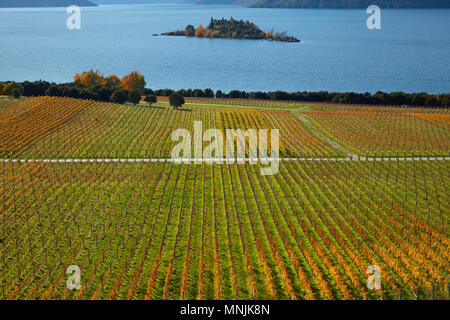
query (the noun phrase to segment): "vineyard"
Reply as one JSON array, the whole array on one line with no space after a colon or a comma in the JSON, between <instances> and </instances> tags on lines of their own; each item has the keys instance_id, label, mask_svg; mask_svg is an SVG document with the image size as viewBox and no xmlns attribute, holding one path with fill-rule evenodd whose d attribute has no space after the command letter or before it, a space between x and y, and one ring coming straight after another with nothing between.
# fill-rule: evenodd
<instances>
[{"instance_id":1,"label":"vineyard","mask_svg":"<svg viewBox=\"0 0 450 320\"><path fill-rule=\"evenodd\" d=\"M380 108L320 106L302 107L297 110L264 108L241 108L239 104L223 107L205 102L185 106L186 111L174 111L162 102L153 107L121 105L63 98L40 97L20 102L0 103L0 238L0 299L328 299L449 299L450 241L448 228L450 164L448 159L399 159L397 154L449 155L449 111L442 109ZM260 164L176 164L170 162L106 162L101 159L168 158L174 144L169 137L175 129L184 128L193 133L194 121L202 121L204 128L280 129L280 154L309 161L281 161L278 175L266 176L260 174ZM373 161L343 160L342 147L361 155L393 151L390 158ZM366 269L371 265L380 266L382 290L368 290ZM72 264L81 268L81 289L68 290L66 270ZM51 163L42 159L91 159L99 162ZM340 150L322 138L315 129L342 145ZM314 128L305 124L301 117L308 118ZM337 161L324 161L324 155Z\"/></svg>"},{"instance_id":2,"label":"vineyard","mask_svg":"<svg viewBox=\"0 0 450 320\"><path fill-rule=\"evenodd\" d=\"M3 112L7 111L15 106L20 103L20 100L16 99L6 98L8 97L1 97L0 95L0 114Z\"/></svg>"},{"instance_id":3,"label":"vineyard","mask_svg":"<svg viewBox=\"0 0 450 320\"><path fill-rule=\"evenodd\" d=\"M448 109L397 108L389 107L331 106L315 106L298 112L314 121L324 131L359 154L379 154L398 153L416 156L430 154L448 155L450 148L450 113Z\"/></svg>"},{"instance_id":4,"label":"vineyard","mask_svg":"<svg viewBox=\"0 0 450 320\"><path fill-rule=\"evenodd\" d=\"M180 127L193 132L194 121L201 121L204 129L216 128L222 131L225 137L225 129L236 128L260 130L276 128L280 130L280 155L285 156L304 156L308 154L338 154L338 152L309 132L291 112L284 110L265 110L234 108L222 108L214 106L190 106L188 111L176 111L168 107L153 107L117 105L64 98L44 98L31 99L18 107L0 115L0 152L5 157L28 158L65 158L78 157L101 158L169 158L173 147L179 142L171 142L171 133ZM22 110L18 115L16 109ZM205 142L203 148L209 144Z\"/></svg>"},{"instance_id":5,"label":"vineyard","mask_svg":"<svg viewBox=\"0 0 450 320\"><path fill-rule=\"evenodd\" d=\"M19 106L3 113L0 118L0 152L10 152L14 153L51 130L56 127L64 123L83 109L91 104L91 102L80 100L60 98L50 98L44 97L40 98L30 99Z\"/></svg>"}]
</instances>

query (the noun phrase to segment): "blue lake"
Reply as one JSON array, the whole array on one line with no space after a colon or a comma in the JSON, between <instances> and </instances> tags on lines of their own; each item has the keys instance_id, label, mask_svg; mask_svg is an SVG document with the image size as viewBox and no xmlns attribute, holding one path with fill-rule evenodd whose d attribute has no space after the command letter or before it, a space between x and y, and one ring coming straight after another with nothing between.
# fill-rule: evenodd
<instances>
[{"instance_id":1,"label":"blue lake","mask_svg":"<svg viewBox=\"0 0 450 320\"><path fill-rule=\"evenodd\" d=\"M233 6L206 6L174 4L154 5L113 5L82 9L82 30L67 30L66 25L67 14L65 8L29 9L0 9L0 81L11 80L19 81L40 79L58 82L72 81L73 74L92 69L98 69L105 74L113 73L122 76L135 69L145 75L149 88L209 88L228 91L234 89L251 91L255 90L316 91L322 90L335 91L375 92L379 90L389 92L395 91L441 93L450 91L450 10L382 10L382 30L370 30L365 26L368 15L365 10L332 10L252 9ZM247 19L264 29L283 31L302 40L301 44L250 40L204 39L177 37L155 37L151 34L184 28L188 24L208 24L211 17L230 18Z\"/></svg>"}]
</instances>

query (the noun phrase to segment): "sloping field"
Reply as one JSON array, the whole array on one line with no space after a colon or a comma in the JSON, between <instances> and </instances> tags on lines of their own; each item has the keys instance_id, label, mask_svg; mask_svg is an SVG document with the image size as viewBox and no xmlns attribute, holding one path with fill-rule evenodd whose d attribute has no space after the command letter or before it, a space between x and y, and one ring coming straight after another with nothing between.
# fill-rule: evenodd
<instances>
[{"instance_id":1,"label":"sloping field","mask_svg":"<svg viewBox=\"0 0 450 320\"><path fill-rule=\"evenodd\" d=\"M448 161L325 162L282 162L279 175L261 177L258 165L205 165L85 163L59 164L2 163L0 178L1 216L2 222L0 255L1 299L261 299L308 299L403 298L448 298L449 247L448 226L449 206L447 184L450 179ZM77 264L82 269L82 289L70 292L66 287L66 267ZM382 291L369 291L366 286L366 267L376 264L381 268Z\"/></svg>"},{"instance_id":2,"label":"sloping field","mask_svg":"<svg viewBox=\"0 0 450 320\"><path fill-rule=\"evenodd\" d=\"M221 108L216 106L190 105L186 111L174 111L170 106L158 107L151 107L118 105L103 103L90 103L75 115L71 114L71 118L65 117L63 125L61 115L51 112L46 115L47 119L53 124L51 130L34 132L32 143L19 143L14 143L14 157L31 158L68 158L72 157L109 158L170 158L172 149L179 142L171 142L171 136L174 130L181 128L186 129L192 134L193 141L194 127L194 121L202 121L203 132L211 128L222 130L225 139L225 129L266 129L270 133L270 129L280 129L280 152L282 156L301 156L318 154L337 155L341 154L329 145L318 138L304 127L301 121L290 112L285 110L268 110L233 108ZM18 126L24 126L30 131L34 122L38 121L34 113L27 113L21 118L25 122L25 116L30 117L30 122L16 124ZM56 110L64 110L65 100L56 99L51 103ZM26 107L20 104L12 112ZM210 142L203 142L204 149ZM35 99L31 99L29 103L35 103ZM50 105L49 100L44 100L46 104ZM4 135L9 137L6 128Z\"/></svg>"},{"instance_id":3,"label":"sloping field","mask_svg":"<svg viewBox=\"0 0 450 320\"><path fill-rule=\"evenodd\" d=\"M26 102L19 104L0 115L0 153L14 153L21 150L29 145L33 140L37 139L54 128L64 123L92 103L91 101L66 98L56 98L41 97L26 100Z\"/></svg>"},{"instance_id":4,"label":"sloping field","mask_svg":"<svg viewBox=\"0 0 450 320\"><path fill-rule=\"evenodd\" d=\"M22 100L9 98L10 97L4 97L0 96L0 116L3 112L7 111L15 106L21 102L23 102L23 98Z\"/></svg>"},{"instance_id":5,"label":"sloping field","mask_svg":"<svg viewBox=\"0 0 450 320\"><path fill-rule=\"evenodd\" d=\"M450 111L446 109L434 109L379 107L339 106L313 106L298 112L314 121L320 128L333 138L351 148L356 152L363 155L367 153L371 155L385 153L414 155L426 155L426 151L431 154L448 155L450 148Z\"/></svg>"}]
</instances>

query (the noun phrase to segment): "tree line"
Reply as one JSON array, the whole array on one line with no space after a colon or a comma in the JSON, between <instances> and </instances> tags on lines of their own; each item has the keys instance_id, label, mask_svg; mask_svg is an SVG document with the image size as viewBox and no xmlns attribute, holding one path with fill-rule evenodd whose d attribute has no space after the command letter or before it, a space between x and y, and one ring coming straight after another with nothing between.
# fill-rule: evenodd
<instances>
[{"instance_id":1,"label":"tree line","mask_svg":"<svg viewBox=\"0 0 450 320\"><path fill-rule=\"evenodd\" d=\"M27 96L55 96L88 99L105 102L110 102L122 104L126 102L137 104L143 99L151 104L156 102L156 96L169 96L174 93L182 97L248 99L308 102L318 102L348 104L381 105L403 105L423 107L450 107L450 94L444 94L434 95L426 93L414 93L394 92L390 93L380 92L373 93L337 92L330 92L326 91L312 92L303 91L291 92L280 91L266 92L256 91L250 92L235 90L224 92L220 90L214 92L211 88L201 89L182 89L177 91L170 89L163 89L153 90L145 87L146 83L144 76L135 70L121 79L115 75L104 76L98 71L91 70L74 76L74 82L58 84L40 80L32 82L27 81L19 83L13 82L0 83L0 94L16 97Z\"/></svg>"},{"instance_id":2,"label":"tree line","mask_svg":"<svg viewBox=\"0 0 450 320\"><path fill-rule=\"evenodd\" d=\"M19 83L15 82L0 83L0 94L12 96L17 98L21 96L54 96L87 99L104 102L112 102L122 104L128 101L137 104L145 93L145 88L146 84L144 76L135 70L121 79L115 75L104 76L98 71L91 70L89 71L74 75L74 82L58 84L40 80L32 82L28 81Z\"/></svg>"},{"instance_id":3,"label":"tree line","mask_svg":"<svg viewBox=\"0 0 450 320\"><path fill-rule=\"evenodd\" d=\"M323 91L315 92L300 91L291 93L283 91L264 92L258 91L254 92L250 92L235 90L226 93L220 90L215 92L211 89L186 89L182 89L175 92L184 97L215 98L248 99L284 101L313 102L324 102L329 103L352 104L379 105L406 105L422 107L446 107L450 106L450 94L433 95L425 93L417 93L391 92L393 93L378 92L374 94L368 93L360 93L348 92L344 93ZM169 89L152 90L148 89L150 94L158 96L167 96L176 91Z\"/></svg>"}]
</instances>

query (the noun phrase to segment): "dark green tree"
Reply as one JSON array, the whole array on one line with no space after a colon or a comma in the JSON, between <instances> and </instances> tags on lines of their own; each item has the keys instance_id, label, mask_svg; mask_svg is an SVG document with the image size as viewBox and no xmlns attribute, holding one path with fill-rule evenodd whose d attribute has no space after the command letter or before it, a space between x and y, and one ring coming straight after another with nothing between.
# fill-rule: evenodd
<instances>
[{"instance_id":1,"label":"dark green tree","mask_svg":"<svg viewBox=\"0 0 450 320\"><path fill-rule=\"evenodd\" d=\"M286 92L282 91L274 91L276 92L271 92L270 95L271 100L289 100L289 96Z\"/></svg>"},{"instance_id":2,"label":"dark green tree","mask_svg":"<svg viewBox=\"0 0 450 320\"><path fill-rule=\"evenodd\" d=\"M196 30L194 26L192 25L188 25L185 29L185 35L188 36L195 36L195 30Z\"/></svg>"},{"instance_id":3,"label":"dark green tree","mask_svg":"<svg viewBox=\"0 0 450 320\"><path fill-rule=\"evenodd\" d=\"M225 98L226 96L227 95L220 90L217 90L216 95L215 93L216 98Z\"/></svg>"},{"instance_id":4,"label":"dark green tree","mask_svg":"<svg viewBox=\"0 0 450 320\"><path fill-rule=\"evenodd\" d=\"M127 91L120 89L116 89L112 94L110 98L111 102L122 104L126 102L128 98L128 94Z\"/></svg>"},{"instance_id":5,"label":"dark green tree","mask_svg":"<svg viewBox=\"0 0 450 320\"><path fill-rule=\"evenodd\" d=\"M18 88L14 88L11 92L11 96L17 99L21 97L22 95L19 89Z\"/></svg>"},{"instance_id":6,"label":"dark green tree","mask_svg":"<svg viewBox=\"0 0 450 320\"><path fill-rule=\"evenodd\" d=\"M40 80L41 81L36 81L32 82L26 81L22 83L22 85L24 89L24 96L41 96L45 95L45 91L49 88L51 84L49 82Z\"/></svg>"},{"instance_id":7,"label":"dark green tree","mask_svg":"<svg viewBox=\"0 0 450 320\"><path fill-rule=\"evenodd\" d=\"M205 88L203 91L203 96L209 98L214 98L214 94L213 90L209 88Z\"/></svg>"},{"instance_id":8,"label":"dark green tree","mask_svg":"<svg viewBox=\"0 0 450 320\"><path fill-rule=\"evenodd\" d=\"M427 99L425 105L426 103L426 107L427 106L433 107L440 106L440 101L433 96Z\"/></svg>"},{"instance_id":9,"label":"dark green tree","mask_svg":"<svg viewBox=\"0 0 450 320\"><path fill-rule=\"evenodd\" d=\"M180 95L178 93L174 92L169 97L169 101L171 106L175 109L177 109L182 106L185 102L184 98Z\"/></svg>"},{"instance_id":10,"label":"dark green tree","mask_svg":"<svg viewBox=\"0 0 450 320\"><path fill-rule=\"evenodd\" d=\"M449 107L450 105L450 95L442 95L441 98L441 105L447 107Z\"/></svg>"},{"instance_id":11,"label":"dark green tree","mask_svg":"<svg viewBox=\"0 0 450 320\"><path fill-rule=\"evenodd\" d=\"M253 92L250 94L250 98L253 99L257 99L261 100L264 99L268 99L270 98L269 95L263 92Z\"/></svg>"},{"instance_id":12,"label":"dark green tree","mask_svg":"<svg viewBox=\"0 0 450 320\"><path fill-rule=\"evenodd\" d=\"M426 101L425 97L422 95L415 95L412 100L413 105L418 106L424 106Z\"/></svg>"},{"instance_id":13,"label":"dark green tree","mask_svg":"<svg viewBox=\"0 0 450 320\"><path fill-rule=\"evenodd\" d=\"M59 86L55 84L51 84L47 90L45 91L45 95L48 96L62 96L62 91L59 87Z\"/></svg>"},{"instance_id":14,"label":"dark green tree","mask_svg":"<svg viewBox=\"0 0 450 320\"><path fill-rule=\"evenodd\" d=\"M235 98L233 99L239 98L243 98L242 93L241 91L235 90L231 90L228 95L228 98Z\"/></svg>"},{"instance_id":15,"label":"dark green tree","mask_svg":"<svg viewBox=\"0 0 450 320\"><path fill-rule=\"evenodd\" d=\"M22 85L18 83L14 82L11 82L7 84L3 90L3 94L10 95L12 95L12 91L15 89L19 90L20 94L23 95L24 91L24 89Z\"/></svg>"},{"instance_id":16,"label":"dark green tree","mask_svg":"<svg viewBox=\"0 0 450 320\"><path fill-rule=\"evenodd\" d=\"M62 90L62 95L65 97L75 98L79 98L80 94L80 90L74 87L67 87Z\"/></svg>"},{"instance_id":17,"label":"dark green tree","mask_svg":"<svg viewBox=\"0 0 450 320\"><path fill-rule=\"evenodd\" d=\"M154 95L146 95L144 101L148 102L151 107L152 105L152 104L157 102L157 97Z\"/></svg>"},{"instance_id":18,"label":"dark green tree","mask_svg":"<svg viewBox=\"0 0 450 320\"><path fill-rule=\"evenodd\" d=\"M404 105L409 104L408 99L406 94L402 92L392 92L394 93L389 94L391 102L395 105Z\"/></svg>"},{"instance_id":19,"label":"dark green tree","mask_svg":"<svg viewBox=\"0 0 450 320\"><path fill-rule=\"evenodd\" d=\"M196 97L203 97L204 95L203 91L199 89L195 89L194 91L193 89L193 96Z\"/></svg>"},{"instance_id":20,"label":"dark green tree","mask_svg":"<svg viewBox=\"0 0 450 320\"><path fill-rule=\"evenodd\" d=\"M135 105L139 103L141 99L141 95L139 91L137 90L130 90L128 96L128 100Z\"/></svg>"},{"instance_id":21,"label":"dark green tree","mask_svg":"<svg viewBox=\"0 0 450 320\"><path fill-rule=\"evenodd\" d=\"M111 101L110 100L110 98L113 92L113 89L109 87L100 87L102 88L98 88L96 92L97 92L99 96L99 100L105 102Z\"/></svg>"},{"instance_id":22,"label":"dark green tree","mask_svg":"<svg viewBox=\"0 0 450 320\"><path fill-rule=\"evenodd\" d=\"M79 97L82 99L90 99L94 98L92 96L92 92L87 89L83 89L79 91L81 92L80 93Z\"/></svg>"}]
</instances>

